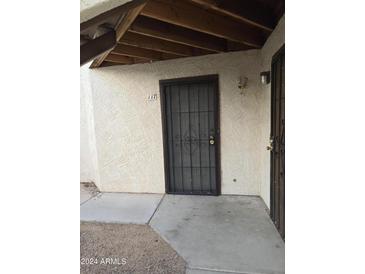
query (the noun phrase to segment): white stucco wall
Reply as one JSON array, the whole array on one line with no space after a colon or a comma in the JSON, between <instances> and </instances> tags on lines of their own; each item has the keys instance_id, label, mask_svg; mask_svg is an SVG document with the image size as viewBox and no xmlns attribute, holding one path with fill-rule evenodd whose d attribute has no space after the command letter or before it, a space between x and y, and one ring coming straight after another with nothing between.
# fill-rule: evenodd
<instances>
[{"instance_id":1,"label":"white stucco wall","mask_svg":"<svg viewBox=\"0 0 365 274\"><path fill-rule=\"evenodd\" d=\"M159 80L213 74L219 74L221 134L221 172L222 194L261 195L269 207L270 176L269 154L266 150L270 131L270 86L262 86L259 82L259 75L262 70L270 70L271 57L281 45L284 38L284 19L282 19L262 50L256 50L218 54L137 65L108 67L90 70L85 65L81 71L81 81L87 81L80 88L88 87L89 100L93 103L91 107L87 108L92 115L88 129L95 138L88 136L90 147L94 146L91 163L84 165L94 168L93 175L94 181L102 191L163 193L165 190L164 175L162 133L160 100L148 101L148 95L159 94ZM242 96L237 86L240 75L249 78L248 85Z\"/></svg>"},{"instance_id":2,"label":"white stucco wall","mask_svg":"<svg viewBox=\"0 0 365 274\"><path fill-rule=\"evenodd\" d=\"M81 68L80 75L80 182L92 182L99 183L97 157L95 138L94 123L93 105L90 81L88 77L89 76L87 72L89 63Z\"/></svg>"},{"instance_id":3,"label":"white stucco wall","mask_svg":"<svg viewBox=\"0 0 365 274\"><path fill-rule=\"evenodd\" d=\"M89 77L92 93L96 140L97 156L100 177L99 188L104 191L149 192L164 193L164 175L162 133L160 101L147 101L148 95L159 93L159 80L166 79L213 74L219 74L220 98L221 140L221 161L222 193L229 194L238 194L259 195L260 181L260 162L257 151L262 144L258 144L259 137L258 118L260 106L257 98L259 90L260 55L258 50L251 51L219 54L207 56L136 65L108 67L94 70L83 70ZM249 80L247 89L242 96L237 86L240 76L246 76Z\"/></svg>"},{"instance_id":4,"label":"white stucco wall","mask_svg":"<svg viewBox=\"0 0 365 274\"><path fill-rule=\"evenodd\" d=\"M80 0L80 23L84 22L100 14L117 7L125 4L132 1L133 0Z\"/></svg>"},{"instance_id":5,"label":"white stucco wall","mask_svg":"<svg viewBox=\"0 0 365 274\"><path fill-rule=\"evenodd\" d=\"M270 209L270 153L265 149L269 144L270 137L271 101L271 84L268 85L261 85L261 90L259 98L261 107L260 122L259 122L261 142L259 142L265 145L259 150L262 169L260 181L260 195ZM285 15L280 20L275 29L266 42L260 52L261 66L261 71L271 71L271 64L272 56L281 48L285 41Z\"/></svg>"}]
</instances>

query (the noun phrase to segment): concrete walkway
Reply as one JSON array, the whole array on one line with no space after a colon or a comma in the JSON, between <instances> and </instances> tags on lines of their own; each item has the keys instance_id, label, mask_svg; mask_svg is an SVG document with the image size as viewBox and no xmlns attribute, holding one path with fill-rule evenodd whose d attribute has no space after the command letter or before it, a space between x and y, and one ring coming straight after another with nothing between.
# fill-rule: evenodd
<instances>
[{"instance_id":1,"label":"concrete walkway","mask_svg":"<svg viewBox=\"0 0 365 274\"><path fill-rule=\"evenodd\" d=\"M278 274L284 273L284 243L267 214L262 200L258 197L240 196L221 196L215 197L207 196L170 195L154 194L103 193L89 199L81 205L80 216L82 221L91 221L115 223L123 223L148 224L168 242L184 259L188 263L187 274L221 274L225 273Z\"/></svg>"},{"instance_id":2,"label":"concrete walkway","mask_svg":"<svg viewBox=\"0 0 365 274\"><path fill-rule=\"evenodd\" d=\"M117 193L101 193L81 204L80 211L80 221L91 221L109 223L140 224L147 224L158 206L164 194L139 194Z\"/></svg>"},{"instance_id":3,"label":"concrete walkway","mask_svg":"<svg viewBox=\"0 0 365 274\"><path fill-rule=\"evenodd\" d=\"M220 196L216 197L204 196L166 195L149 224L185 259L188 265L187 273L195 274L222 273L284 273L284 243L265 210L265 206L260 198L247 196Z\"/></svg>"}]
</instances>

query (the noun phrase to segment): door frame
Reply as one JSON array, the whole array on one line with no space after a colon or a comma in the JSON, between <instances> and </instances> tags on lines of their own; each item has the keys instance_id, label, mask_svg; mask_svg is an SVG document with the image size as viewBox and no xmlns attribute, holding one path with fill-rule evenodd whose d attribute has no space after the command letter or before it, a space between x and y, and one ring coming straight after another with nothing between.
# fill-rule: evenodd
<instances>
[{"instance_id":1,"label":"door frame","mask_svg":"<svg viewBox=\"0 0 365 274\"><path fill-rule=\"evenodd\" d=\"M280 234L279 228L275 225L274 220L274 177L273 162L274 158L272 152L270 152L270 217ZM272 139L274 131L273 127L272 129L273 121L276 118L272 115L273 109L272 111L273 106L275 103L275 98L274 93L275 85L273 82L274 80L272 76L271 79L271 97L270 116L271 114L270 123L270 139ZM279 58L280 58L282 53L286 54L285 53L285 44L283 44L277 52L272 56L271 65L271 75L273 75L274 65L275 61ZM283 216L284 222L284 235L281 235L283 238L285 241L285 172L284 174L284 195L283 200L284 206L283 205L284 214L284 218ZM285 120L285 116L284 114L284 118ZM284 159L284 163L285 165L285 161Z\"/></svg>"},{"instance_id":2,"label":"door frame","mask_svg":"<svg viewBox=\"0 0 365 274\"><path fill-rule=\"evenodd\" d=\"M208 75L192 77L188 77L168 79L159 81L160 93L161 118L162 126L163 148L164 167L165 185L165 193L169 194L180 195L201 195L203 194L187 193L175 193L177 192L169 193L169 187L170 173L168 161L169 153L168 155L167 132L167 127L165 94L164 89L167 86L173 84L189 84L205 82L210 82L214 83L216 95L216 101L215 106L216 110L215 117L216 134L215 138L216 154L215 160L216 172L216 191L211 194L204 194L204 196L217 196L221 194L221 159L220 132L220 112L219 81L219 77L217 73L212 75Z\"/></svg>"}]
</instances>

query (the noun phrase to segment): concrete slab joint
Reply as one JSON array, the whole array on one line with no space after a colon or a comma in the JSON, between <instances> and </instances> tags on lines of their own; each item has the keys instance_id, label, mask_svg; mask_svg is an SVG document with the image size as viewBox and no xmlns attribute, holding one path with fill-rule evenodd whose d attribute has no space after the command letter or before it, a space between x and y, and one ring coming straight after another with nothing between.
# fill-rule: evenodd
<instances>
[{"instance_id":1,"label":"concrete slab joint","mask_svg":"<svg viewBox=\"0 0 365 274\"><path fill-rule=\"evenodd\" d=\"M261 198L252 196L238 196L224 195L216 197L210 196L202 196L149 194L113 193L100 193L81 204L81 221L88 221L110 223L139 224L147 224L167 242L187 263L186 273L195 274L239 273L262 274L284 274L284 243L267 214L265 205Z\"/></svg>"},{"instance_id":2,"label":"concrete slab joint","mask_svg":"<svg viewBox=\"0 0 365 274\"><path fill-rule=\"evenodd\" d=\"M214 197L198 196L166 195L150 223L151 227L158 233L184 258L188 265L187 273L258 273L263 274L284 273L284 243L265 210L265 205L259 197L241 196L224 196Z\"/></svg>"}]
</instances>

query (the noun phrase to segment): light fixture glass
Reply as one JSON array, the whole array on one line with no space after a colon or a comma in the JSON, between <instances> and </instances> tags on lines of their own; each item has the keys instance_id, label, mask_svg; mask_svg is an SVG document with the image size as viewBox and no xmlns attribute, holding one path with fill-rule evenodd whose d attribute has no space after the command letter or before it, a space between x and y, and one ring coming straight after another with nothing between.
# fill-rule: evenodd
<instances>
[{"instance_id":1,"label":"light fixture glass","mask_svg":"<svg viewBox=\"0 0 365 274\"><path fill-rule=\"evenodd\" d=\"M270 83L270 71L264 71L266 72L261 72L260 75L260 79L261 83L265 85Z\"/></svg>"}]
</instances>

